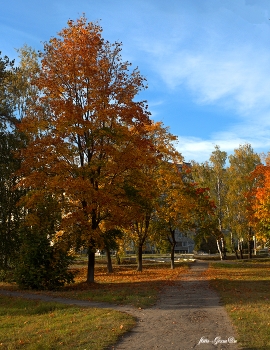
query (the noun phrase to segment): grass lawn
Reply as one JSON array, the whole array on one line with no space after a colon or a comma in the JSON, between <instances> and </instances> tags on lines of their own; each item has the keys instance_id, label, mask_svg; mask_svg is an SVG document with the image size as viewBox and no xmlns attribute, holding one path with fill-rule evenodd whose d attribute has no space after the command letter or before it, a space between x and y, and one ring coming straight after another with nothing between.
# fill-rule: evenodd
<instances>
[{"instance_id":1,"label":"grass lawn","mask_svg":"<svg viewBox=\"0 0 270 350\"><path fill-rule=\"evenodd\" d=\"M138 308L144 308L152 306L156 301L159 295L159 291L165 286L170 284L182 273L188 270L188 263L177 263L175 269L171 271L169 263L158 263L144 264L143 272L136 272L136 264L114 266L114 273L108 274L106 267L103 263L97 263L95 269L95 283L89 284L85 283L86 277L86 267L84 262L77 262L74 268L77 272L75 283L67 286L58 291L49 292L47 291L36 293L74 299L113 303L114 304L131 305ZM10 285L0 284L0 288L6 288L10 289ZM16 291L16 285L12 286Z\"/></svg>"},{"instance_id":2,"label":"grass lawn","mask_svg":"<svg viewBox=\"0 0 270 350\"><path fill-rule=\"evenodd\" d=\"M261 261L254 259L255 260L232 263L212 263L210 268L206 273L212 286L218 291L238 333L238 340L245 350L270 350L270 261Z\"/></svg>"},{"instance_id":3,"label":"grass lawn","mask_svg":"<svg viewBox=\"0 0 270 350\"><path fill-rule=\"evenodd\" d=\"M116 342L119 337L134 326L135 320L129 315L115 311L106 309L81 308L54 303L26 300L0 296L0 349L5 349L9 350L18 349L38 350L59 349L91 349L100 350Z\"/></svg>"},{"instance_id":4,"label":"grass lawn","mask_svg":"<svg viewBox=\"0 0 270 350\"><path fill-rule=\"evenodd\" d=\"M0 349L37 349L93 349L97 350L107 348L110 344L114 344L121 335L128 331L136 324L132 316L116 311L110 310L87 308L81 308L59 304L5 297L0 295ZM162 287L172 283L178 275L186 271L189 266L185 263L177 264L175 270L171 270L168 264L144 264L143 272L136 272L136 265L122 265L114 267L114 273L108 274L103 263L98 263L95 270L95 283L89 285L84 282L86 278L86 267L84 261L78 261L73 268L77 270L76 280L74 284L63 288L59 291L53 292L36 292L36 293L84 300L105 301L110 303L132 305L139 308L149 307L154 304ZM15 285L1 283L0 288L19 290Z\"/></svg>"}]
</instances>

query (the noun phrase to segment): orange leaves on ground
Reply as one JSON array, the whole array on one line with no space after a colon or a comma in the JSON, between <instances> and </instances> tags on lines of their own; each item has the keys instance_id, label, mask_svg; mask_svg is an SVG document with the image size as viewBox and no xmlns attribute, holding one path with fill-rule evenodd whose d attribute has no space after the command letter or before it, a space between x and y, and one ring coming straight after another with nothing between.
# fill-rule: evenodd
<instances>
[{"instance_id":1,"label":"orange leaves on ground","mask_svg":"<svg viewBox=\"0 0 270 350\"><path fill-rule=\"evenodd\" d=\"M134 266L115 266L112 274L107 274L105 266L96 266L96 283L84 283L85 280L86 268L78 269L79 273L75 279L75 284L71 286L67 286L66 289L60 292L62 297L74 298L84 300L103 301L120 304L132 305L141 308L149 307L157 300L159 291L166 286L174 284L177 280L181 278L181 274L187 271L188 266L179 266L172 270L167 265L158 265L144 265L143 272L137 272Z\"/></svg>"},{"instance_id":2,"label":"orange leaves on ground","mask_svg":"<svg viewBox=\"0 0 270 350\"><path fill-rule=\"evenodd\" d=\"M137 283L141 282L160 281L169 282L177 280L179 276L187 270L187 266L181 266L177 267L173 270L165 266L151 266L149 265L144 267L142 272L137 272L134 266L130 267L124 266L120 266L114 267L114 273L107 273L107 267L96 267L96 283L113 283L115 284L120 283L131 283L135 282ZM85 280L86 268L83 268L79 270L74 282L80 282Z\"/></svg>"}]
</instances>

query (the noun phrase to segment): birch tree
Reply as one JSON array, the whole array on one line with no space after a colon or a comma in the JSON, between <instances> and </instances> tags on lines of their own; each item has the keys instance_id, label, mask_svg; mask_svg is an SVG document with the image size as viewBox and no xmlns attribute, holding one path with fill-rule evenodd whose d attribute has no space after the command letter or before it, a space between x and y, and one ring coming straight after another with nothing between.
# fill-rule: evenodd
<instances>
[{"instance_id":1,"label":"birch tree","mask_svg":"<svg viewBox=\"0 0 270 350\"><path fill-rule=\"evenodd\" d=\"M239 148L234 150L234 154L229 156L228 179L228 195L227 193L229 211L228 212L229 221L231 230L234 232L237 242L238 249L242 259L243 257L242 246L244 239L248 244L248 249L250 259L252 256L253 241L254 231L250 223L249 216L249 202L247 194L252 191L256 181L250 177L252 172L261 162L260 157L253 149L250 144L239 145Z\"/></svg>"},{"instance_id":2,"label":"birch tree","mask_svg":"<svg viewBox=\"0 0 270 350\"><path fill-rule=\"evenodd\" d=\"M195 181L199 183L200 185L209 189L209 194L210 198L214 201L215 205L215 212L214 216L209 219L212 221L211 227L212 225L211 233L216 237L217 246L220 256L221 260L226 258L226 250L224 233L225 227L225 220L227 209L226 199L227 193L227 176L225 168L227 157L227 152L221 151L219 146L215 146L215 151L213 151L209 159L209 161L202 164L193 164L193 174Z\"/></svg>"}]
</instances>

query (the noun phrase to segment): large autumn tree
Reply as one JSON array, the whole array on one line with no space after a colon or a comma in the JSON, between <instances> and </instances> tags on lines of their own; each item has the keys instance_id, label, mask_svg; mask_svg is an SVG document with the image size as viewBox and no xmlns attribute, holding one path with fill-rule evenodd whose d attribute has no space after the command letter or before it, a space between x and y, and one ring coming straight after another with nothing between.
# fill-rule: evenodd
<instances>
[{"instance_id":1,"label":"large autumn tree","mask_svg":"<svg viewBox=\"0 0 270 350\"><path fill-rule=\"evenodd\" d=\"M26 117L22 120L21 129L28 137L28 147L22 151L23 164L22 169L23 179L19 185L31 189L27 206L31 207L36 202L31 199L31 192L35 197L40 190L46 195L52 195L62 206L62 220L60 233L55 233L64 240L84 245L88 250L88 267L87 282L94 282L95 248L102 244L100 224L106 221L111 224L107 228L118 226L121 219L125 193L124 185L126 176L130 171L147 163L153 146L147 136L151 123L145 102L136 102L135 98L139 91L145 88L145 80L137 69L130 70L130 64L121 60L121 43L110 43L102 38L102 29L98 24L88 23L84 16L75 21L69 20L68 26L58 33L58 37L51 38L44 46L44 50L41 54L41 68L39 74L32 80L32 84L37 87L39 92L27 107Z\"/></svg>"}]
</instances>

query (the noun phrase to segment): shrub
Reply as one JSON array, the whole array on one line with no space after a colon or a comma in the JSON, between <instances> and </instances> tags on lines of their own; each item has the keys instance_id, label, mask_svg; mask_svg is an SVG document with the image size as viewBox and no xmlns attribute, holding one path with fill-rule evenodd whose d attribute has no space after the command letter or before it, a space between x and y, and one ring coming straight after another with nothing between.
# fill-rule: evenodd
<instances>
[{"instance_id":1,"label":"shrub","mask_svg":"<svg viewBox=\"0 0 270 350\"><path fill-rule=\"evenodd\" d=\"M21 288L25 289L48 290L54 290L60 288L66 283L72 283L75 275L70 271L68 269L74 258L68 254L68 250L62 247L58 244L53 245L48 237L44 235L44 233L30 231L24 233L15 268L15 281L19 286Z\"/></svg>"}]
</instances>

